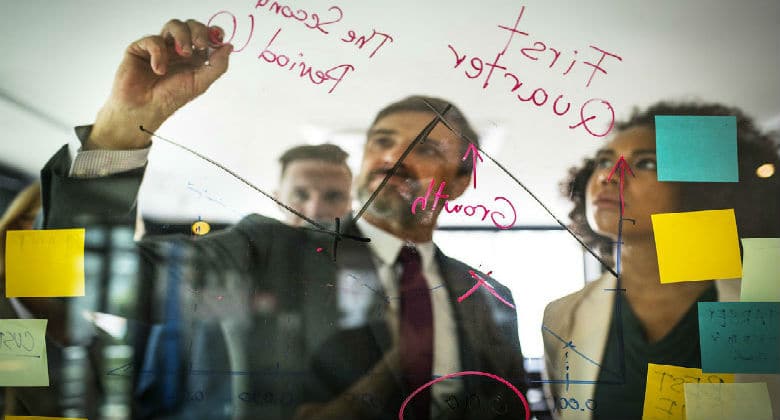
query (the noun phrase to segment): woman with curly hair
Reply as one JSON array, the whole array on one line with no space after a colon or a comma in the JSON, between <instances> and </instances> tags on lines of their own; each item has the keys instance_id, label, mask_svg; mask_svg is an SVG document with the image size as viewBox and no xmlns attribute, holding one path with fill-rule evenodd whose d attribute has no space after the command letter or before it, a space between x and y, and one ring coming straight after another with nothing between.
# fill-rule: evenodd
<instances>
[{"instance_id":1,"label":"woman with curly hair","mask_svg":"<svg viewBox=\"0 0 780 420\"><path fill-rule=\"evenodd\" d=\"M740 237L780 237L780 182L777 174L759 178L755 170L766 163L780 169L776 145L756 128L751 120L738 109L716 104L661 102L631 116L628 121L616 123L616 135L592 158L586 159L581 167L572 169L562 188L575 205L570 214L574 230L607 261L614 261L613 249L618 237L620 210L618 176L608 180L608 175L618 159L623 156L635 175L626 174L623 190L625 207L621 239L621 292L615 292L616 280L612 274L606 273L579 291L550 303L544 313L546 374L553 382L546 388L549 404L558 419L640 419L642 415L648 363L701 368L698 326L697 301L739 301L739 280L700 281L660 284L651 214L734 208ZM739 183L659 182L656 175L655 120L656 115L736 116ZM753 374L747 381L767 382L775 404L774 413L778 417L778 375L758 378ZM574 397L582 409L575 410L559 401ZM680 406L669 410L685 410Z\"/></svg>"}]
</instances>

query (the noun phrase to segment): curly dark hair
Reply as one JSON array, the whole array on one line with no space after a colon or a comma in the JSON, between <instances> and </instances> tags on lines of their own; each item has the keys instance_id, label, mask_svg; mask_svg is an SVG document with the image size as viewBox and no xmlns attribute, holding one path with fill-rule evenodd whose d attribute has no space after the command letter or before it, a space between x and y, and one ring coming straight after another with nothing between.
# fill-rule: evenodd
<instances>
[{"instance_id":1,"label":"curly dark hair","mask_svg":"<svg viewBox=\"0 0 780 420\"><path fill-rule=\"evenodd\" d=\"M765 164L772 164L776 170L780 170L780 159L777 148L770 135L762 133L755 125L754 121L738 108L715 103L685 102L663 102L655 104L644 110L634 109L628 120L614 123L618 132L637 126L647 127L655 131L655 115L736 116L739 183L681 182L682 198L682 211L734 208L740 237L780 237L780 176L776 173L766 179L756 176L756 169ZM612 257L612 241L594 232L588 224L585 211L585 192L588 181L595 169L595 160L587 157L580 166L571 168L567 178L560 183L562 193L571 200L574 206L569 215L571 222L570 228L581 237L583 241L605 258Z\"/></svg>"}]
</instances>

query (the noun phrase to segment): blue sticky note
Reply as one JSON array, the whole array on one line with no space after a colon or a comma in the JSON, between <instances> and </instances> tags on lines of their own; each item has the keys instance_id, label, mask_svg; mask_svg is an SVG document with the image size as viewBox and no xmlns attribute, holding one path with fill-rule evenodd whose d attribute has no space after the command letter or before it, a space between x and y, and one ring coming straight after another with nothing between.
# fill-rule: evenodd
<instances>
[{"instance_id":1,"label":"blue sticky note","mask_svg":"<svg viewBox=\"0 0 780 420\"><path fill-rule=\"evenodd\" d=\"M698 310L702 371L707 372L754 373L780 373L780 302L698 302Z\"/></svg>"},{"instance_id":2,"label":"blue sticky note","mask_svg":"<svg viewBox=\"0 0 780 420\"><path fill-rule=\"evenodd\" d=\"M703 182L738 182L737 143L736 116L655 116L657 171L658 181Z\"/></svg>"}]
</instances>

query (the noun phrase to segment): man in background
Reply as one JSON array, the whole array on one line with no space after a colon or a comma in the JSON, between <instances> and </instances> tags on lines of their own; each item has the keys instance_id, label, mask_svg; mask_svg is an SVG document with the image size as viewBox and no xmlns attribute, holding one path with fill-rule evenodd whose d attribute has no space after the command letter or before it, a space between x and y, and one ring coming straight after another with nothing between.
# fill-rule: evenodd
<instances>
[{"instance_id":1,"label":"man in background","mask_svg":"<svg viewBox=\"0 0 780 420\"><path fill-rule=\"evenodd\" d=\"M427 420L433 418L479 420L516 418L526 412L519 394L526 389L522 354L517 335L517 316L508 288L441 252L431 240L441 209L437 198L458 198L470 184L472 167L462 156L477 136L461 111L446 100L415 95L384 107L369 126L355 190L364 208L334 232L292 228L254 213L223 233L193 240L189 237L150 237L138 244L143 274L138 303L139 324L153 325L147 342L134 341L137 357L134 416L142 418L178 414L179 418L350 419L395 419ZM150 134L181 107L201 94L226 71L231 45L220 45L209 58L208 66L188 46L206 50L210 32L222 33L193 20L186 21L169 20L159 36L147 36L129 45L115 79L112 93L91 127L77 132L83 148L71 159L66 146L54 155L42 172L44 225L48 228L84 225L83 220L110 220L129 225L134 219L136 199L152 144ZM481 402L466 410L453 408L453 400ZM428 202L419 212L410 211L418 197ZM476 276L490 283L491 289L475 288ZM506 299L506 305L491 296L492 290ZM465 377L443 382L447 374ZM190 397L203 394L203 404ZM436 198L429 197L437 184Z\"/></svg>"},{"instance_id":2,"label":"man in background","mask_svg":"<svg viewBox=\"0 0 780 420\"><path fill-rule=\"evenodd\" d=\"M275 194L277 199L315 222L332 223L335 218L344 218L351 209L351 200L350 189L353 175L345 162L349 154L334 144L321 144L319 145L300 145L287 150L279 159L281 166L280 184ZM306 220L291 212L285 211L284 223L293 226L303 226Z\"/></svg>"}]
</instances>

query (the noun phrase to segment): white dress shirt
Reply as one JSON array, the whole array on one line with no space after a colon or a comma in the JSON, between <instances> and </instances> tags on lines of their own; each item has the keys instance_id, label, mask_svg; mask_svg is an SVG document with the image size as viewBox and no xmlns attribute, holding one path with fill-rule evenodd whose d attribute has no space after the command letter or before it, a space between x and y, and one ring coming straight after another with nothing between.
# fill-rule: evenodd
<instances>
[{"instance_id":1,"label":"white dress shirt","mask_svg":"<svg viewBox=\"0 0 780 420\"><path fill-rule=\"evenodd\" d=\"M339 306L342 311L341 326L352 327L363 323L366 319L369 306L376 293L384 293L390 304L386 315L394 342L398 343L400 295L397 290L402 268L396 261L404 241L378 228L359 218L357 225L364 234L371 238L370 246L381 285L366 284L365 277L353 272L339 272L338 283ZM423 274L431 291L434 331L433 376L437 377L460 371L460 359L457 329L453 308L434 257L436 246L431 242L413 244L421 255ZM71 156L75 155L69 176L74 177L99 177L142 167L146 164L150 148L126 151L98 150L84 151L74 142L69 145ZM458 377L432 385L432 416L439 416L447 407L445 400L452 394L458 394L463 388Z\"/></svg>"},{"instance_id":2,"label":"white dress shirt","mask_svg":"<svg viewBox=\"0 0 780 420\"><path fill-rule=\"evenodd\" d=\"M431 241L413 244L420 254L423 274L429 287L432 303L434 335L433 340L433 376L441 376L460 371L460 358L458 342L457 324L454 315L454 310L435 259L435 246ZM358 219L357 225L363 234L371 239L369 246L373 252L374 262L384 295L389 298L389 309L386 313L395 343L398 343L400 296L398 289L402 267L396 260L402 248L406 243L402 240L372 225L363 219ZM457 394L462 388L458 377L432 385L433 415L436 418L440 407L448 408L445 401L450 394ZM344 290L348 293L354 289L354 285ZM362 287L371 293L375 292Z\"/></svg>"}]
</instances>

